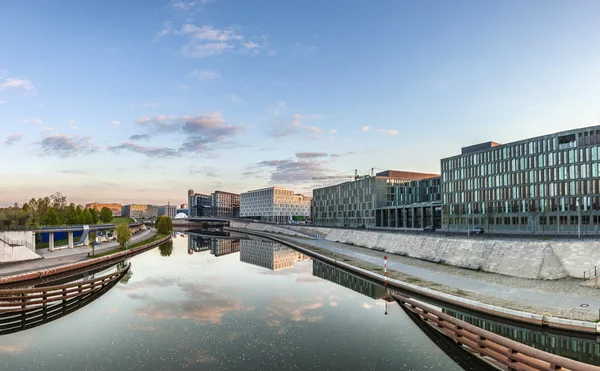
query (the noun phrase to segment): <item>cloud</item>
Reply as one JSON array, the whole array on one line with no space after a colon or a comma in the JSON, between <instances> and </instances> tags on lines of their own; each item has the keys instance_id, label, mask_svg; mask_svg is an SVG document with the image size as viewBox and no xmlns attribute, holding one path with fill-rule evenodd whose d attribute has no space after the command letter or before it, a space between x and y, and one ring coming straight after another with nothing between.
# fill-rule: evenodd
<instances>
[{"instance_id":1,"label":"cloud","mask_svg":"<svg viewBox=\"0 0 600 371\"><path fill-rule=\"evenodd\" d=\"M176 35L181 36L187 39L181 48L182 55L194 58L200 58L232 52L241 52L257 54L263 50L270 55L273 51L270 47L267 35L262 36L262 43L254 40L249 40L244 36L238 33L233 27L225 28L215 28L207 25L199 26L185 22L179 29L173 28L172 23L167 21L163 25L163 29L156 34L156 40L168 35ZM177 4L190 4L180 0Z\"/></svg>"},{"instance_id":2,"label":"cloud","mask_svg":"<svg viewBox=\"0 0 600 371\"><path fill-rule=\"evenodd\" d=\"M199 5L209 3L215 1L213 0L195 0L191 1L177 0L171 0L169 4L169 5L173 10L180 11L189 11L193 9Z\"/></svg>"},{"instance_id":3,"label":"cloud","mask_svg":"<svg viewBox=\"0 0 600 371\"><path fill-rule=\"evenodd\" d=\"M330 129L329 132L330 134L334 134L337 133L337 129Z\"/></svg>"},{"instance_id":4,"label":"cloud","mask_svg":"<svg viewBox=\"0 0 600 371\"><path fill-rule=\"evenodd\" d=\"M0 99L0 104L5 104L6 102L7 101L1 100Z\"/></svg>"},{"instance_id":5,"label":"cloud","mask_svg":"<svg viewBox=\"0 0 600 371\"><path fill-rule=\"evenodd\" d=\"M352 151L350 151L340 154L331 154L330 157L332 158L336 158L340 157L345 156L355 155L356 153Z\"/></svg>"},{"instance_id":6,"label":"cloud","mask_svg":"<svg viewBox=\"0 0 600 371\"><path fill-rule=\"evenodd\" d=\"M41 122L43 121L37 118L33 118L35 119L32 119L33 124L38 125L42 125L43 122Z\"/></svg>"},{"instance_id":7,"label":"cloud","mask_svg":"<svg viewBox=\"0 0 600 371\"><path fill-rule=\"evenodd\" d=\"M5 145L10 146L23 139L24 133L16 133L8 136L5 141Z\"/></svg>"},{"instance_id":8,"label":"cloud","mask_svg":"<svg viewBox=\"0 0 600 371\"><path fill-rule=\"evenodd\" d=\"M268 113L273 116L279 116L287 107L286 108L286 103L283 101L277 101L275 107L270 108L268 109Z\"/></svg>"},{"instance_id":9,"label":"cloud","mask_svg":"<svg viewBox=\"0 0 600 371\"><path fill-rule=\"evenodd\" d=\"M257 167L268 168L271 172L270 182L276 184L294 184L312 181L312 177L324 177L331 173L331 170L326 167L327 162L322 161L318 162L306 160L268 160L257 163Z\"/></svg>"},{"instance_id":10,"label":"cloud","mask_svg":"<svg viewBox=\"0 0 600 371\"><path fill-rule=\"evenodd\" d=\"M116 126L120 125L120 122L115 120L112 121L108 124L111 126Z\"/></svg>"},{"instance_id":11,"label":"cloud","mask_svg":"<svg viewBox=\"0 0 600 371\"><path fill-rule=\"evenodd\" d=\"M230 98L233 102L238 103L242 103L244 102L243 99L238 96L237 96L234 94L230 94Z\"/></svg>"},{"instance_id":12,"label":"cloud","mask_svg":"<svg viewBox=\"0 0 600 371\"><path fill-rule=\"evenodd\" d=\"M300 153L296 153L296 157L300 159L308 159L322 157L328 157L328 154L323 152L298 152Z\"/></svg>"},{"instance_id":13,"label":"cloud","mask_svg":"<svg viewBox=\"0 0 600 371\"><path fill-rule=\"evenodd\" d=\"M223 145L229 139L234 137L243 131L242 127L228 124L218 112L197 116L190 116L172 117L161 115L150 117L143 117L135 121L136 125L142 126L147 128L153 132L182 135L184 136L184 140L179 150L181 152L194 152L199 153L208 150L213 144L220 143Z\"/></svg>"},{"instance_id":14,"label":"cloud","mask_svg":"<svg viewBox=\"0 0 600 371\"><path fill-rule=\"evenodd\" d=\"M52 131L57 129L50 127L46 126L42 128L42 130L47 131Z\"/></svg>"},{"instance_id":15,"label":"cloud","mask_svg":"<svg viewBox=\"0 0 600 371\"><path fill-rule=\"evenodd\" d=\"M147 147L134 144L135 143L126 142L116 146L109 146L107 148L110 152L117 153L123 150L127 150L136 153L142 154L152 158L164 158L179 157L180 153L176 150L170 148L162 147Z\"/></svg>"},{"instance_id":16,"label":"cloud","mask_svg":"<svg viewBox=\"0 0 600 371\"><path fill-rule=\"evenodd\" d=\"M190 73L190 76L201 79L217 79L221 77L221 76L218 71L210 70L195 70Z\"/></svg>"},{"instance_id":17,"label":"cloud","mask_svg":"<svg viewBox=\"0 0 600 371\"><path fill-rule=\"evenodd\" d=\"M75 121L74 120L70 120L69 123L69 127L74 130L78 130L78 126L75 125Z\"/></svg>"},{"instance_id":18,"label":"cloud","mask_svg":"<svg viewBox=\"0 0 600 371\"><path fill-rule=\"evenodd\" d=\"M395 136L399 134L398 130L382 129L376 129L376 132L380 133L384 133L388 135Z\"/></svg>"},{"instance_id":19,"label":"cloud","mask_svg":"<svg viewBox=\"0 0 600 371\"><path fill-rule=\"evenodd\" d=\"M93 145L89 136L71 136L63 134L58 134L45 137L38 143L44 155L52 155L60 157L64 157L90 154L99 151L100 147Z\"/></svg>"},{"instance_id":20,"label":"cloud","mask_svg":"<svg viewBox=\"0 0 600 371\"><path fill-rule=\"evenodd\" d=\"M364 126L362 129L363 132L366 132L370 130L372 128L369 126Z\"/></svg>"},{"instance_id":21,"label":"cloud","mask_svg":"<svg viewBox=\"0 0 600 371\"><path fill-rule=\"evenodd\" d=\"M131 141L146 140L146 141L150 139L151 137L150 135L146 134L137 134L129 137L130 142Z\"/></svg>"},{"instance_id":22,"label":"cloud","mask_svg":"<svg viewBox=\"0 0 600 371\"><path fill-rule=\"evenodd\" d=\"M36 88L34 84L30 81L19 78L10 78L6 79L4 83L0 84L0 89L10 89L21 90L27 92L34 92Z\"/></svg>"},{"instance_id":23,"label":"cloud","mask_svg":"<svg viewBox=\"0 0 600 371\"><path fill-rule=\"evenodd\" d=\"M315 133L320 133L324 130L315 126L303 124L305 119L320 119L320 116L314 115L304 115L296 114L292 116L290 121L281 122L274 125L272 125L271 129L266 133L269 135L275 137L282 137L296 135L303 132L309 131Z\"/></svg>"},{"instance_id":24,"label":"cloud","mask_svg":"<svg viewBox=\"0 0 600 371\"><path fill-rule=\"evenodd\" d=\"M217 169L211 167L203 166L205 167L192 166L189 172L189 175L203 175L207 177L218 177L217 170Z\"/></svg>"}]
</instances>

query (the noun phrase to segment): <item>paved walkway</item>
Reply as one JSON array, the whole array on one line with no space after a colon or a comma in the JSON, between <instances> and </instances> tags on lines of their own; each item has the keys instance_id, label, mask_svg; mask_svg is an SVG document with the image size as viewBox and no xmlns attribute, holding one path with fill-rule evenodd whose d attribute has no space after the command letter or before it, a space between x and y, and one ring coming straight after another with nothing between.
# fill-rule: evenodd
<instances>
[{"instance_id":1,"label":"paved walkway","mask_svg":"<svg viewBox=\"0 0 600 371\"><path fill-rule=\"evenodd\" d=\"M565 280L543 281L504 276L490 273L476 272L456 267L451 267L385 253L326 240L313 240L296 237L279 235L282 237L328 250L337 253L350 256L377 265L383 265L383 256L388 255L388 269L404 273L425 280L467 291L524 304L569 311L586 312L592 315L600 313L600 290L579 286L580 280ZM452 274L438 271L438 267L443 271L453 271ZM473 279L474 275L485 279Z\"/></svg>"},{"instance_id":2,"label":"paved walkway","mask_svg":"<svg viewBox=\"0 0 600 371\"><path fill-rule=\"evenodd\" d=\"M71 249L67 248L51 252L46 249L38 249L36 252L44 258L29 261L14 263L0 264L0 276L13 275L58 266L87 259L88 253L92 251L92 248L88 246L82 246ZM139 232L131 237L130 245L150 238L156 234L155 228ZM117 248L119 244L115 241L109 241L95 247L95 252L98 253Z\"/></svg>"}]
</instances>

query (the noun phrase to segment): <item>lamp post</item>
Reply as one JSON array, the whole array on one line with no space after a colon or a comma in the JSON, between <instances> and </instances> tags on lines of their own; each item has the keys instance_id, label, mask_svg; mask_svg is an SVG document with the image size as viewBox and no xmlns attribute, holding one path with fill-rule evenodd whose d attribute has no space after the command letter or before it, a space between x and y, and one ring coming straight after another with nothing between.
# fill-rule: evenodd
<instances>
[{"instance_id":1,"label":"lamp post","mask_svg":"<svg viewBox=\"0 0 600 371\"><path fill-rule=\"evenodd\" d=\"M581 211L580 204L580 200L579 196L576 200L578 213L578 238L581 239Z\"/></svg>"}]
</instances>

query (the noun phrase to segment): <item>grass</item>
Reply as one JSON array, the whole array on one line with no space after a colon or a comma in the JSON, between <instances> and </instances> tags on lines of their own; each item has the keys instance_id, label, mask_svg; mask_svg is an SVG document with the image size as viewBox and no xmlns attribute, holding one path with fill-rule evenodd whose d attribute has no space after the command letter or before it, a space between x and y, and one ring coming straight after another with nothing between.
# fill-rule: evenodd
<instances>
[{"instance_id":1,"label":"grass","mask_svg":"<svg viewBox=\"0 0 600 371\"><path fill-rule=\"evenodd\" d=\"M157 234L156 235L148 239L141 241L129 246L127 250L147 244L158 240L167 236L169 235ZM114 249L102 252L89 257L90 258L97 258L105 256L124 251L127 249L119 247Z\"/></svg>"},{"instance_id":2,"label":"grass","mask_svg":"<svg viewBox=\"0 0 600 371\"><path fill-rule=\"evenodd\" d=\"M123 223L131 224L135 222L134 221L132 218L126 217L113 217L113 220L108 224L113 224L117 225Z\"/></svg>"},{"instance_id":3,"label":"grass","mask_svg":"<svg viewBox=\"0 0 600 371\"><path fill-rule=\"evenodd\" d=\"M55 247L69 244L67 239L63 239L61 240L56 240L54 241L54 245ZM40 243L36 243L36 250L39 249L48 248L49 246L49 242L38 242Z\"/></svg>"}]
</instances>

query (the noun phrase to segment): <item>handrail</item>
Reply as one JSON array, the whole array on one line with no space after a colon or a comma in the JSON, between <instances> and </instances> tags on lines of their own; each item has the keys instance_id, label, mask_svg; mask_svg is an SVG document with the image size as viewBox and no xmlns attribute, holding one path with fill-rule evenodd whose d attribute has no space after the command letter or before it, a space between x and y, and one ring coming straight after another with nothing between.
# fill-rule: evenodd
<instances>
[{"instance_id":1,"label":"handrail","mask_svg":"<svg viewBox=\"0 0 600 371\"><path fill-rule=\"evenodd\" d=\"M600 367L587 364L542 351L526 345L493 333L446 314L422 302L396 294L392 294L395 300L405 308L418 315L425 321L445 335L451 338L461 345L471 349L482 356L489 357L510 369L556 370L561 369L576 371L599 371Z\"/></svg>"},{"instance_id":2,"label":"handrail","mask_svg":"<svg viewBox=\"0 0 600 371\"><path fill-rule=\"evenodd\" d=\"M583 273L583 279L586 280L590 280L595 278L598 277L598 268L597 266L593 266L595 267L591 268ZM587 278L586 276L587 273Z\"/></svg>"},{"instance_id":3,"label":"handrail","mask_svg":"<svg viewBox=\"0 0 600 371\"><path fill-rule=\"evenodd\" d=\"M89 280L75 282L67 284L26 289L0 290L0 313L13 312L23 312L35 307L44 306L56 302L64 302L67 300L89 294L119 279L129 271L131 264L128 264L126 267L116 272Z\"/></svg>"},{"instance_id":4,"label":"handrail","mask_svg":"<svg viewBox=\"0 0 600 371\"><path fill-rule=\"evenodd\" d=\"M1 232L0 233L0 240L4 242L10 246L25 246L29 248L30 250L35 251L35 247L32 244L25 240L18 240L16 241L8 237L5 233Z\"/></svg>"}]
</instances>

